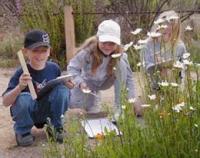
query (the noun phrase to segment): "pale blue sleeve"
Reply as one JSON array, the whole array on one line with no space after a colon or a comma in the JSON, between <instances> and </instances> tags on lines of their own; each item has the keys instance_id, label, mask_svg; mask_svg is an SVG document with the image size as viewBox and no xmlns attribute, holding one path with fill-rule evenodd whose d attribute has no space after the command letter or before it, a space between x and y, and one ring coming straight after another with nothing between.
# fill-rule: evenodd
<instances>
[{"instance_id":1,"label":"pale blue sleeve","mask_svg":"<svg viewBox=\"0 0 200 158\"><path fill-rule=\"evenodd\" d=\"M84 69L82 69L86 63L88 54L88 52L84 50L82 50L71 59L67 67L67 72L72 75L74 76L73 81L74 82L76 87L77 87L81 84L79 83L83 83L84 81L84 80L81 75L82 74L82 70Z\"/></svg>"},{"instance_id":2,"label":"pale blue sleeve","mask_svg":"<svg viewBox=\"0 0 200 158\"><path fill-rule=\"evenodd\" d=\"M183 55L183 54L187 52L185 45L181 40L177 45L176 50L176 55L177 59L175 60L179 60L182 61Z\"/></svg>"},{"instance_id":3,"label":"pale blue sleeve","mask_svg":"<svg viewBox=\"0 0 200 158\"><path fill-rule=\"evenodd\" d=\"M150 72L150 67L154 66L155 65L154 60L153 56L154 58L154 56L152 52L150 51L153 49L151 45L150 44L146 44L141 51L141 62L144 67L146 72L150 73L149 70Z\"/></svg>"}]
</instances>

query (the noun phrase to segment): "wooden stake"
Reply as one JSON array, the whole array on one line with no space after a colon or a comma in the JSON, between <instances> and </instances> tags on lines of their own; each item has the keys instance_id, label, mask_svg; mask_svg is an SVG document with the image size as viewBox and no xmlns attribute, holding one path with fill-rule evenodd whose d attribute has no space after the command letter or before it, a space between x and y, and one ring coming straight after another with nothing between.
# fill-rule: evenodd
<instances>
[{"instance_id":1,"label":"wooden stake","mask_svg":"<svg viewBox=\"0 0 200 158\"><path fill-rule=\"evenodd\" d=\"M20 63L22 67L24 73L29 74L30 74L27 67L23 54L21 50L17 52ZM37 95L34 88L32 81L30 81L29 80L28 85L32 98L35 99L37 98Z\"/></svg>"},{"instance_id":2,"label":"wooden stake","mask_svg":"<svg viewBox=\"0 0 200 158\"><path fill-rule=\"evenodd\" d=\"M66 54L67 62L68 64L70 60L74 55L76 50L75 45L75 33L74 22L74 18L72 12L73 14L73 10L71 6L65 6L64 9L64 16L65 32L66 48Z\"/></svg>"}]
</instances>

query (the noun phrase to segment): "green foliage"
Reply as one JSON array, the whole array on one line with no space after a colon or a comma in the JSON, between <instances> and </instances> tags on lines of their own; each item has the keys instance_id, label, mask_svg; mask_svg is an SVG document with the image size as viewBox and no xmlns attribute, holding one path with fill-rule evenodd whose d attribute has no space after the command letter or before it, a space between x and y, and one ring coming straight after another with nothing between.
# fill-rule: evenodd
<instances>
[{"instance_id":1,"label":"green foliage","mask_svg":"<svg viewBox=\"0 0 200 158\"><path fill-rule=\"evenodd\" d=\"M121 103L123 112L121 117L117 123L117 128L121 131L121 135L117 136L115 135L115 131L107 132L105 136L93 140L89 140L81 127L79 119L75 119L67 125L68 134L62 147L57 147L52 150L50 148L46 149L48 157L58 157L62 155L62 157L69 157L74 158L78 157L83 158L122 158L143 157L149 158L153 157L158 158L166 158L170 157L177 158L185 158L189 157L198 158L200 153L200 142L199 144L200 136L200 117L199 119L200 109L199 101L200 95L200 84L199 80L191 79L191 68L194 70L198 70L196 75L199 76L199 67L194 65L195 66L188 66L186 73L185 87L184 92L180 86L173 86L170 84L166 86L161 86L161 90L156 92L156 99L147 98L146 103L150 106L145 108L143 119L136 118L133 112L132 104L127 101L126 97L127 91L122 89ZM56 149L57 154L51 152ZM177 110L179 106L180 110Z\"/></svg>"},{"instance_id":2,"label":"green foliage","mask_svg":"<svg viewBox=\"0 0 200 158\"><path fill-rule=\"evenodd\" d=\"M94 30L95 14L83 14L86 13L94 13L95 11L95 5L93 0L66 0L66 4L69 5L71 5L75 13L74 15L75 25L76 40L77 44L78 44L82 43L85 39L94 34Z\"/></svg>"},{"instance_id":3,"label":"green foliage","mask_svg":"<svg viewBox=\"0 0 200 158\"><path fill-rule=\"evenodd\" d=\"M199 78L200 74L200 68L198 64L191 65L185 64L184 66L185 76L184 81L180 82L177 77L181 69L173 66L169 68L167 67L172 74L165 76L161 75L160 71L155 71L155 75L158 75L159 79L169 81L164 84L160 83L160 89L157 91L152 91L149 87L145 85L145 93L143 93L144 103L142 106L144 110L143 118L136 118L133 109L133 104L138 104L128 102L127 97L127 89L121 88L121 100L122 114L117 123L117 128L121 131L121 135L117 136L115 131L107 132L105 136L95 139L93 144L91 140L87 139L86 135L83 130L81 130L80 120L75 120L79 122L73 122L69 124L73 130L69 129L68 136L65 141L64 148L60 148L58 149L58 156L68 157L95 158L132 158L136 157L147 158L186 158L190 157L195 158L199 158L200 152L200 116L199 118L200 110L200 82ZM129 49L129 55L137 56L136 63L140 58L136 51ZM147 81L147 76L143 75L146 78L139 78L144 85L143 80ZM153 93L156 97L154 98L149 97ZM55 158L57 155L53 154Z\"/></svg>"},{"instance_id":4,"label":"green foliage","mask_svg":"<svg viewBox=\"0 0 200 158\"><path fill-rule=\"evenodd\" d=\"M20 41L22 41L21 37L15 36L13 35L15 34L9 34L9 33L5 36L7 37L3 39L0 44L0 57L5 58L16 58L16 53L22 46L22 42Z\"/></svg>"},{"instance_id":5,"label":"green foliage","mask_svg":"<svg viewBox=\"0 0 200 158\"><path fill-rule=\"evenodd\" d=\"M88 11L92 11L93 5L93 1L89 0L80 1L80 4L78 1L72 0L67 0L63 1L59 0L35 0L27 1L23 0L23 10L21 20L22 27L25 33L26 31L33 29L42 29L46 31L50 34L50 37L52 49L51 57L56 61L60 63L61 67L64 67L66 64L66 57L65 53L66 49L65 43L64 16L64 12L63 12L65 3L66 4L72 4L74 12L77 13L75 12L81 13L76 15L75 20L75 25L76 39L78 43L83 41L83 39L85 39L92 34L94 16L83 16L82 13Z\"/></svg>"},{"instance_id":6,"label":"green foliage","mask_svg":"<svg viewBox=\"0 0 200 158\"><path fill-rule=\"evenodd\" d=\"M1 58L0 56L0 67L3 68L10 68L15 67L18 63L16 59L9 59Z\"/></svg>"},{"instance_id":7,"label":"green foliage","mask_svg":"<svg viewBox=\"0 0 200 158\"><path fill-rule=\"evenodd\" d=\"M7 33L7 34L6 38L3 39L0 44L0 67L11 67L16 66L17 63L16 62L17 57L16 53L22 46L22 42L20 41L22 41L21 37L16 36L13 34Z\"/></svg>"},{"instance_id":8,"label":"green foliage","mask_svg":"<svg viewBox=\"0 0 200 158\"><path fill-rule=\"evenodd\" d=\"M129 63L131 67L134 72L137 71L139 71L139 67L137 65L140 61L140 52L137 51L133 48L131 48L127 51Z\"/></svg>"},{"instance_id":9,"label":"green foliage","mask_svg":"<svg viewBox=\"0 0 200 158\"><path fill-rule=\"evenodd\" d=\"M188 48L188 52L192 53L191 54L191 58L194 63L200 63L200 52L199 54L200 50L200 47L198 46L192 45Z\"/></svg>"},{"instance_id":10,"label":"green foliage","mask_svg":"<svg viewBox=\"0 0 200 158\"><path fill-rule=\"evenodd\" d=\"M199 128L200 124L199 111L200 109L196 99L199 98L200 91L193 91L191 95L198 94L198 97L194 97L192 101L189 98L190 93L184 94L182 93L179 88L170 86L168 87L162 87L160 92L155 100L148 100L148 102L151 106L146 109L144 114L143 123L134 116L131 105L126 99L122 99L123 111L123 115L118 122L118 127L123 134L116 136L114 132L107 133L107 135L101 139L89 140L86 137L85 133L81 130L81 126L79 120L73 120L67 128L68 130L68 134L62 147L57 146L53 148L47 148L46 151L47 157L66 157L77 158L75 157L84 158L119 158L146 157L165 158L169 157L180 158L184 158L189 157L198 158L200 146L199 142L200 136ZM186 101L180 112L173 111L173 107L182 100ZM197 86L197 82L192 86Z\"/></svg>"},{"instance_id":11,"label":"green foliage","mask_svg":"<svg viewBox=\"0 0 200 158\"><path fill-rule=\"evenodd\" d=\"M39 1L32 0L30 1L23 1L23 10L21 19L23 31L26 32L32 29L42 29L46 31L50 34L50 37L52 49L51 57L55 60L59 60L61 58L65 58L65 56L61 56L60 54L63 48L64 49L65 49L63 45L64 41L64 26L63 9L61 5L58 0L39 0Z\"/></svg>"}]
</instances>

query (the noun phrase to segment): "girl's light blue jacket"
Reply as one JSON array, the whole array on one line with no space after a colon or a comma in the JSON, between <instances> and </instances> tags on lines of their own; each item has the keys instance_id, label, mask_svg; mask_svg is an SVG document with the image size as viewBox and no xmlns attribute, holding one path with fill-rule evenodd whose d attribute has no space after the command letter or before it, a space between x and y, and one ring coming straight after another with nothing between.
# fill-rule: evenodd
<instances>
[{"instance_id":1,"label":"girl's light blue jacket","mask_svg":"<svg viewBox=\"0 0 200 158\"><path fill-rule=\"evenodd\" d=\"M123 85L127 88L128 92L128 98L134 98L135 95L134 92L133 74L128 61L127 58L127 54L123 53L121 57L118 60L116 67L112 68L115 70L115 77L111 77L107 76L107 66L111 58L110 56L104 57L103 55L103 59L101 64L97 69L96 73L94 74L91 73L92 62L93 62L91 57L90 54L92 50L90 48L86 48L84 49L83 49L77 54L71 60L68 65L67 69L68 73L69 73L75 76L74 79L75 84L77 88L72 89L71 92L71 104L82 106L79 104L83 104L81 99L83 99L84 98L79 95L85 95L82 93L78 92L79 87L80 83L86 83L87 85L93 92L98 93L100 89L101 90L104 90L110 88L114 83L115 105L115 106L120 107L120 96L121 86ZM95 101L88 101L87 107L88 106L93 106L94 103L95 105ZM88 97L92 100L96 100L94 98Z\"/></svg>"}]
</instances>

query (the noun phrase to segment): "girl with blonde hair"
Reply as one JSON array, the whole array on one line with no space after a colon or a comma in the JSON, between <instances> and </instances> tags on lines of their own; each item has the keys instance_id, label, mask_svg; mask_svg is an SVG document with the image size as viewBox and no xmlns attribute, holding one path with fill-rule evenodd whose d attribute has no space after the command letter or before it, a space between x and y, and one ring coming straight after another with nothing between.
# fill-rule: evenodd
<instances>
[{"instance_id":1,"label":"girl with blonde hair","mask_svg":"<svg viewBox=\"0 0 200 158\"><path fill-rule=\"evenodd\" d=\"M128 91L128 99L134 98L134 89L132 73L130 66L127 59L127 54L124 53L121 46L121 32L119 24L112 20L105 20L98 26L98 30L96 36L91 37L85 41L85 43L78 49L78 53L71 59L67 68L67 72L75 76L73 81L76 87L71 90L70 107L73 108L85 109L87 113L98 113L100 110L100 90L105 90L109 88L114 85L115 102L114 105L114 119L118 119L121 114L120 92L122 88L122 85L126 87Z\"/></svg>"},{"instance_id":2,"label":"girl with blonde hair","mask_svg":"<svg viewBox=\"0 0 200 158\"><path fill-rule=\"evenodd\" d=\"M150 78L151 82L151 86L152 90L158 90L159 88L158 81L159 83L160 78L163 80L169 80L173 78L170 74L173 63L177 61L182 61L182 57L185 52L186 54L186 49L184 44L180 37L181 28L181 24L180 19L178 15L175 11L171 10L167 11L165 11L159 15L157 19L154 22L154 24L151 29L151 33L149 33L149 36L148 41L145 45L143 50L142 51L142 59L144 64L145 70ZM159 70L160 74L159 75L155 75Z\"/></svg>"}]
</instances>

